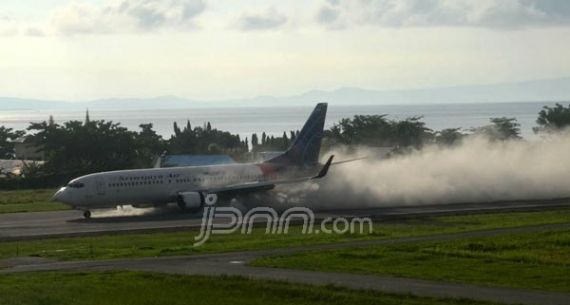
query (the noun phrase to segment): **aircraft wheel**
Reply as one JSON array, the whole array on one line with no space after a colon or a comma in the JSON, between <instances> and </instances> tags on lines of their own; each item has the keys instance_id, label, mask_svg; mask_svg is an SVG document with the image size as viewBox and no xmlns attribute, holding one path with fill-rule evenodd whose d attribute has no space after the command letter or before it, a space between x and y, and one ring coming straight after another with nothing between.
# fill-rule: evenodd
<instances>
[{"instance_id":1,"label":"aircraft wheel","mask_svg":"<svg viewBox=\"0 0 570 305\"><path fill-rule=\"evenodd\" d=\"M91 218L91 212L89 210L85 210L83 214L84 218L89 219Z\"/></svg>"}]
</instances>

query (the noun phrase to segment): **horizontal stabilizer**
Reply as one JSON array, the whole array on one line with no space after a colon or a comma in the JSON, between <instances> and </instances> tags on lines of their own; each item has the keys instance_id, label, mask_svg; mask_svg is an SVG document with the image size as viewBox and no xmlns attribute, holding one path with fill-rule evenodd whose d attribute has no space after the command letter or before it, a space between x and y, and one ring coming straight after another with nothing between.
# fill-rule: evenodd
<instances>
[{"instance_id":1,"label":"horizontal stabilizer","mask_svg":"<svg viewBox=\"0 0 570 305\"><path fill-rule=\"evenodd\" d=\"M331 163L333 164L331 165L338 165L342 164L347 163L358 161L364 160L370 158L367 156L363 157L360 157L352 159L343 160Z\"/></svg>"}]
</instances>

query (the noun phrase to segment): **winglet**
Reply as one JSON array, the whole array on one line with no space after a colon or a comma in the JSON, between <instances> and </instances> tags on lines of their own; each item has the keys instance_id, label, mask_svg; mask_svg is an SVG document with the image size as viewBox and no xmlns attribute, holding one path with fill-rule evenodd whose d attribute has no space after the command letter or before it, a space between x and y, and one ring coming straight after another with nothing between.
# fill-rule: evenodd
<instances>
[{"instance_id":1,"label":"winglet","mask_svg":"<svg viewBox=\"0 0 570 305\"><path fill-rule=\"evenodd\" d=\"M329 169L332 163L334 156L335 155L331 155L323 167L318 174L314 177L311 179L318 179L322 178L327 175Z\"/></svg>"}]
</instances>

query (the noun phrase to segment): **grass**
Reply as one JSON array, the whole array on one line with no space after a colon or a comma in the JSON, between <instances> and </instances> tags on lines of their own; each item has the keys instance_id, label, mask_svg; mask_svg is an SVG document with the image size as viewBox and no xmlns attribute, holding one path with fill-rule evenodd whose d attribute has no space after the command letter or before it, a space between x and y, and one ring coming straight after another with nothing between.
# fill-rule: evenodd
<instances>
[{"instance_id":1,"label":"grass","mask_svg":"<svg viewBox=\"0 0 570 305\"><path fill-rule=\"evenodd\" d=\"M0 275L0 304L7 305L26 304L31 305L64 304L105 304L109 305L120 304L239 304L346 304L451 305L460 305L493 304L464 299L441 299L355 290L330 286L312 286L273 281L254 280L241 277L216 277L173 275L124 271L126 272L54 273L33 273Z\"/></svg>"},{"instance_id":2,"label":"grass","mask_svg":"<svg viewBox=\"0 0 570 305\"><path fill-rule=\"evenodd\" d=\"M451 241L412 243L372 247L301 253L288 256L266 257L253 262L254 266L263 266L312 270L358 273L438 280L443 281L537 289L565 292L570 292L570 230L561 230L519 234L510 234L485 238L471 238Z\"/></svg>"},{"instance_id":3,"label":"grass","mask_svg":"<svg viewBox=\"0 0 570 305\"><path fill-rule=\"evenodd\" d=\"M266 235L262 229L255 229L251 235L234 234L226 235L214 235L203 246L193 247L194 238L198 231L187 231L164 233L126 234L113 234L90 237L61 238L12 242L0 242L0 259L18 256L32 256L58 259L62 260L105 259L178 255L187 255L207 253L290 247L305 245L329 243L367 239L393 239L403 237L481 230L498 228L563 223L570 223L570 208L555 211L507 213L455 216L417 219L395 223L375 223L374 232L367 234L301 234L300 228L292 228L287 235Z\"/></svg>"},{"instance_id":4,"label":"grass","mask_svg":"<svg viewBox=\"0 0 570 305\"><path fill-rule=\"evenodd\" d=\"M65 210L70 208L62 203L49 202L56 190L52 189L39 189L37 190L24 190L0 191L0 213L34 212L46 211Z\"/></svg>"}]
</instances>

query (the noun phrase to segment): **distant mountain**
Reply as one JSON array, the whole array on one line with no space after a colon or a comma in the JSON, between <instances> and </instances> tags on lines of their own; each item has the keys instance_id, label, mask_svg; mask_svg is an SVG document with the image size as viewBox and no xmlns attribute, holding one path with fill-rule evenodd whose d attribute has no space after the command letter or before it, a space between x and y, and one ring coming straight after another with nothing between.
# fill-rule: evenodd
<instances>
[{"instance_id":1,"label":"distant mountain","mask_svg":"<svg viewBox=\"0 0 570 305\"><path fill-rule=\"evenodd\" d=\"M82 108L97 109L116 109L120 110L137 109L155 109L159 108L176 109L199 107L208 107L209 103L191 100L174 96L159 96L161 97L147 98L134 98L112 99L114 98L106 99L101 99L88 102L82 104Z\"/></svg>"},{"instance_id":2,"label":"distant mountain","mask_svg":"<svg viewBox=\"0 0 570 305\"><path fill-rule=\"evenodd\" d=\"M0 110L49 110L53 109L58 110L83 110L87 109L100 110L118 110L141 109L154 109L161 108L172 109L198 107L208 107L209 103L194 101L174 96L160 96L162 97L144 98L117 98L101 99L85 102L53 101L42 100L0 97Z\"/></svg>"},{"instance_id":3,"label":"distant mountain","mask_svg":"<svg viewBox=\"0 0 570 305\"><path fill-rule=\"evenodd\" d=\"M332 91L313 90L297 96L256 98L248 100L241 100L245 103L272 104L306 105L315 103L317 101L326 101L332 104L353 105L388 104L421 104L454 103L501 102L552 101L570 101L570 77L564 78L489 85L465 86L403 90L388 90L384 91L355 88L342 88Z\"/></svg>"},{"instance_id":4,"label":"distant mountain","mask_svg":"<svg viewBox=\"0 0 570 305\"><path fill-rule=\"evenodd\" d=\"M564 78L537 80L514 83L417 89L395 90L373 90L357 88L342 88L332 91L312 90L299 95L278 97L272 96L262 96L244 99L232 99L213 101L203 101L193 100L172 96L164 96L149 98L113 98L82 102L52 101L31 99L9 98L0 98L0 110L38 110L61 109L75 110L88 108L93 110L163 109L174 109L200 107L276 106L312 105L316 102L327 102L337 105L403 104L467 103L488 102L557 101L570 101L570 77Z\"/></svg>"},{"instance_id":5,"label":"distant mountain","mask_svg":"<svg viewBox=\"0 0 570 305\"><path fill-rule=\"evenodd\" d=\"M65 108L69 103L58 101L39 100L33 99L10 98L4 97L0 97L0 110L33 110L54 109Z\"/></svg>"}]
</instances>

